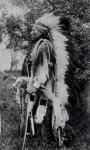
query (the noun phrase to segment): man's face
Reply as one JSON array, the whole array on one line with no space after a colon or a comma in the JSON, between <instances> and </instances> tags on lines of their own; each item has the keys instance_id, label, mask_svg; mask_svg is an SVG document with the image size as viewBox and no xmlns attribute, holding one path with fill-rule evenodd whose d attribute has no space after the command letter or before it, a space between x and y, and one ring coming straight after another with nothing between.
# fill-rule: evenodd
<instances>
[{"instance_id":1,"label":"man's face","mask_svg":"<svg viewBox=\"0 0 90 150\"><path fill-rule=\"evenodd\" d=\"M31 34L31 39L34 40L39 39L37 38L41 37L42 33L42 30L36 26L34 25L30 34Z\"/></svg>"}]
</instances>

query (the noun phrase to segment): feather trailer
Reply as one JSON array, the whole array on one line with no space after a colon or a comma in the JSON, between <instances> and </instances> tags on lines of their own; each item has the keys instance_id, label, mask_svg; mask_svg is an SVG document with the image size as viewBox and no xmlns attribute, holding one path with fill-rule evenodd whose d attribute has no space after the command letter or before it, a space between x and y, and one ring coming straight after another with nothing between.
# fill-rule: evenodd
<instances>
[{"instance_id":1,"label":"feather trailer","mask_svg":"<svg viewBox=\"0 0 90 150\"><path fill-rule=\"evenodd\" d=\"M65 123L68 121L69 117L66 109L65 106L68 102L68 96L69 98L68 91L68 86L65 82L65 74L67 70L67 68L69 64L69 55L67 50L66 50L68 39L61 31L62 30L60 26L60 20L61 20L60 16L56 16L55 14L51 13L50 13L43 16L37 20L35 25L36 27L38 23L39 24L43 25L48 28L47 29L49 33L50 41L52 43L54 51L54 57L56 61L55 64L54 70L55 74L54 73L55 81L53 95L54 93L53 107L52 122L52 126L57 132L57 129L61 126L63 128L65 127ZM39 32L38 30L36 35L38 35L38 31Z\"/></svg>"}]
</instances>

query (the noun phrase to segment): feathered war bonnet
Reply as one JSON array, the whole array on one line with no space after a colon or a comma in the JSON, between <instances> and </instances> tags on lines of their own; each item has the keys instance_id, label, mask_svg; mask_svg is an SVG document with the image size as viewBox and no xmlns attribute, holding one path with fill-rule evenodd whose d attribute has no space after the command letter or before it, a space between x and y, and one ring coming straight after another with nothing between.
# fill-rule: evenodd
<instances>
[{"instance_id":1,"label":"feathered war bonnet","mask_svg":"<svg viewBox=\"0 0 90 150\"><path fill-rule=\"evenodd\" d=\"M54 56L55 64L54 62L55 79L56 83L55 84L55 88L54 93L57 98L55 99L53 104L54 112L53 117L56 116L56 120L55 124L57 124L54 126L54 121L52 126L56 127L54 128L56 129L60 126L62 126L62 129L65 125L65 123L68 119L68 115L66 110L64 107L64 105L68 103L68 87L65 82L65 75L67 68L67 67L69 63L68 61L69 57L68 53L66 50L67 43L68 39L66 35L67 31L69 27L69 22L67 18L60 17L60 12L58 11L53 11L55 12L48 13L41 17L37 20L36 21L32 31L31 36L33 40L38 40L38 41L37 44L42 41L39 40L38 39L43 38L44 40L44 36L47 34L49 35L49 39L48 41L52 44L49 44L53 46L53 51L51 51L51 54L54 50ZM36 59L33 60L37 60L37 48L39 46L36 46L36 48L34 49L32 54L34 54L36 54L31 56L35 56ZM47 51L48 51L51 49L49 48ZM63 33L65 30L65 34ZM68 28L67 26L68 24ZM33 52L35 51L35 53ZM39 52L38 54L40 54Z\"/></svg>"}]
</instances>

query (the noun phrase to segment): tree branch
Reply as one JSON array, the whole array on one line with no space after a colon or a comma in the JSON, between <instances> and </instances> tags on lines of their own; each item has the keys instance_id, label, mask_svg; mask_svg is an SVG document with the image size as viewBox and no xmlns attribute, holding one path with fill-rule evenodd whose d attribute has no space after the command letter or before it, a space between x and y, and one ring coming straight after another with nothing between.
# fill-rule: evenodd
<instances>
[{"instance_id":1,"label":"tree branch","mask_svg":"<svg viewBox=\"0 0 90 150\"><path fill-rule=\"evenodd\" d=\"M48 4L49 3L54 9L55 7L54 3L50 0L47 0Z\"/></svg>"}]
</instances>

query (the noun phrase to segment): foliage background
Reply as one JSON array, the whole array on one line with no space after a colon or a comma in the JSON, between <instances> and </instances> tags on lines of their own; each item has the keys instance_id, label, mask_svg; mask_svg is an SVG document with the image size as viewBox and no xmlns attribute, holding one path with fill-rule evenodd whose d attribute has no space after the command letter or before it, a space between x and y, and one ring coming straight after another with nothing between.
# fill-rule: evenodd
<instances>
[{"instance_id":1,"label":"foliage background","mask_svg":"<svg viewBox=\"0 0 90 150\"><path fill-rule=\"evenodd\" d=\"M67 148L67 150L89 150L90 148L90 129L88 128L90 125L90 121L89 123L90 117L90 79L90 44L90 1L88 0L33 0L9 0L7 5L11 4L13 7L12 6L12 11L13 13L7 11L7 9L4 4L0 6L0 8L3 8L3 13L1 14L0 21L0 40L1 42L5 41L6 50L8 49L16 54L19 51L26 55L27 51L30 51L31 44L30 35L31 30L34 23L36 19L45 13L55 9L58 8L61 10L61 14L69 16L71 20L72 29L71 31L72 37L72 41L75 46L74 45L74 50L78 55L73 56L76 61L77 59L77 64L81 67L82 65L82 69L78 68L77 73L77 77L81 77L79 78L87 80L88 78L88 83L86 93L83 93L82 97L84 96L88 103L88 107L87 109L89 113L88 116L89 119L87 123L87 118L84 118L84 129L80 123L80 129L87 131L85 133L76 131L77 133L77 139L75 143L71 148ZM3 75L4 74L0 73L0 113L2 117L2 135L0 135L0 149L3 150L20 150L22 145L23 138L18 137L18 127L20 120L20 109L16 103L15 98L15 93L9 88L14 81L9 80L5 82L3 82ZM38 150L59 150L57 143L53 142L54 143L46 143L40 139L40 137L36 138L30 138L27 142L27 146L28 146L27 150L33 150L31 149ZM20 12L21 9L22 8L24 13L18 14L17 16L15 11L13 12L14 7L17 10L18 7ZM10 71L7 73L13 74L17 76L18 76L21 75L14 72ZM14 64L19 61L15 59ZM86 70L85 72L83 71Z\"/></svg>"}]
</instances>

